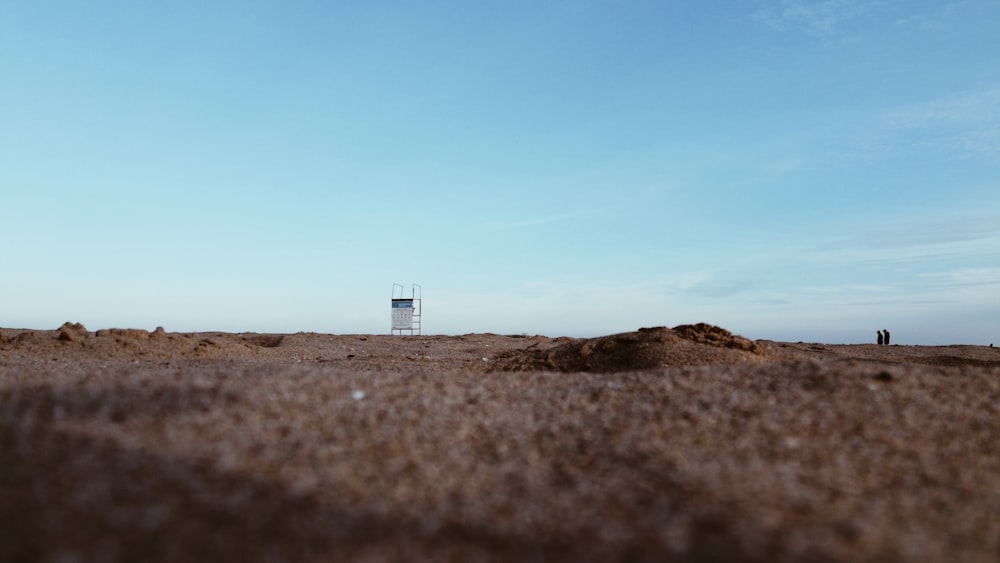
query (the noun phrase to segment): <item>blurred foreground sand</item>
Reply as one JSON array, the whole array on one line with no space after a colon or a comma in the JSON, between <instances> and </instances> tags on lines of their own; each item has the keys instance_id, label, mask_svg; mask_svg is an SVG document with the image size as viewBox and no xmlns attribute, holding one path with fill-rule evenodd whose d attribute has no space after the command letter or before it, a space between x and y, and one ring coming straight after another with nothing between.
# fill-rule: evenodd
<instances>
[{"instance_id":1,"label":"blurred foreground sand","mask_svg":"<svg viewBox=\"0 0 1000 563\"><path fill-rule=\"evenodd\" d=\"M1000 349L972 346L927 347L753 342L708 325L651 329L593 340L477 334L460 336L276 335L117 330L92 331L70 323L54 331L0 330L0 561L326 561L439 560L1000 561Z\"/></svg>"}]
</instances>

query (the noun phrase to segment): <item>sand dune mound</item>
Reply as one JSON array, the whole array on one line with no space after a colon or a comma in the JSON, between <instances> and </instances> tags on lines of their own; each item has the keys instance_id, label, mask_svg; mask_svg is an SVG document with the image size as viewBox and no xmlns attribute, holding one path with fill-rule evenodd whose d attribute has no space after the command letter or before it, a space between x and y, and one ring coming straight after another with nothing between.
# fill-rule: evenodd
<instances>
[{"instance_id":1,"label":"sand dune mound","mask_svg":"<svg viewBox=\"0 0 1000 563\"><path fill-rule=\"evenodd\" d=\"M613 372L641 370L672 366L749 363L763 361L764 351L754 342L712 325L700 323L695 325L682 325L672 329L665 327L642 328L637 331L571 342L545 350L530 348L496 355L492 364L492 370L511 371Z\"/></svg>"},{"instance_id":2,"label":"sand dune mound","mask_svg":"<svg viewBox=\"0 0 1000 563\"><path fill-rule=\"evenodd\" d=\"M74 323L66 322L58 328L58 339L61 341L76 341L88 337L88 330L80 323Z\"/></svg>"},{"instance_id":3,"label":"sand dune mound","mask_svg":"<svg viewBox=\"0 0 1000 563\"><path fill-rule=\"evenodd\" d=\"M700 323L693 325L680 325L673 328L674 333L685 339L700 343L718 347L747 351L756 354L761 354L762 350L756 343L748 339L734 334L723 328L705 323Z\"/></svg>"},{"instance_id":4,"label":"sand dune mound","mask_svg":"<svg viewBox=\"0 0 1000 563\"><path fill-rule=\"evenodd\" d=\"M112 328L89 331L83 324L67 322L54 330L12 330L0 333L0 349L18 350L22 352L43 353L77 354L84 357L114 357L122 354L138 358L224 357L231 358L255 358L261 349L279 347L285 339L284 335L256 334L232 334L220 332L194 333L168 333L160 326L151 332L145 329L127 328Z\"/></svg>"}]
</instances>

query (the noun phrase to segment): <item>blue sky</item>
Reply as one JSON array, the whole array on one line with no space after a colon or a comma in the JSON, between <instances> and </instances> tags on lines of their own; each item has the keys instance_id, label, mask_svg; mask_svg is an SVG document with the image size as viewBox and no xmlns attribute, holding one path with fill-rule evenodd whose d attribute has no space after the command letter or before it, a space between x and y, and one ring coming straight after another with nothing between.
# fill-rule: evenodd
<instances>
[{"instance_id":1,"label":"blue sky","mask_svg":"<svg viewBox=\"0 0 1000 563\"><path fill-rule=\"evenodd\" d=\"M271 332L388 333L393 282L422 285L425 335L482 332L593 336L648 327L707 321L752 338L839 343L874 341L876 329L889 328L898 344L1000 343L1000 33L1000 1L792 0L668 2L654 1L200 2L72 2L0 0L0 264L0 327L53 328L68 320L92 328L121 327Z\"/></svg>"}]
</instances>

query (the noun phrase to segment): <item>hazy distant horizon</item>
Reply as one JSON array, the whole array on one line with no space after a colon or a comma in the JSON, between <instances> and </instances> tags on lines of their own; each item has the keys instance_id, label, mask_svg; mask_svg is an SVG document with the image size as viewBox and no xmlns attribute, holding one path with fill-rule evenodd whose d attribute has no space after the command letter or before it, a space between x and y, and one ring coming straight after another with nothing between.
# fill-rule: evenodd
<instances>
[{"instance_id":1,"label":"hazy distant horizon","mask_svg":"<svg viewBox=\"0 0 1000 563\"><path fill-rule=\"evenodd\" d=\"M487 333L505 335L586 338L592 338L659 326L671 328L684 324L694 324L701 322L712 324L753 340L770 340L780 342L803 342L829 344L875 344L879 328L871 330L870 337L865 331L852 329L784 331L776 330L760 334L736 329L707 320L671 323L646 324L629 328L621 327L607 330L575 331L538 331L482 327L468 330L461 329L439 332L426 328L421 331L420 336L457 336ZM67 320L48 326L19 326L1 325L0 329L17 330L56 330L65 322L82 324L88 331L95 332L99 330L115 328L127 328L154 331L161 326L165 331L178 333L205 332L280 334L311 333L339 335L390 335L390 322L386 321L383 329L355 330L327 330L314 328L296 328L289 326L268 329L266 324L251 328L240 328L234 325L223 328L181 323L171 326L145 323L137 324L118 323L96 325L73 320ZM925 340L914 339L914 333L904 329L890 330L893 345L973 345L988 346L995 341L953 340L948 331L943 329L924 331ZM425 327L434 326L428 320L424 319ZM404 332L401 337L411 336Z\"/></svg>"}]
</instances>

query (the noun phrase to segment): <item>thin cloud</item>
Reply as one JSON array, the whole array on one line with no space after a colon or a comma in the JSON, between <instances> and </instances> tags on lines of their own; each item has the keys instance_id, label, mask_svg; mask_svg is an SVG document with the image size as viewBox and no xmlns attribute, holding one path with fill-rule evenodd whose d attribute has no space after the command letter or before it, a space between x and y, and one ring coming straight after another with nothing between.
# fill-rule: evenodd
<instances>
[{"instance_id":1,"label":"thin cloud","mask_svg":"<svg viewBox=\"0 0 1000 563\"><path fill-rule=\"evenodd\" d=\"M919 306L938 305L948 303L948 300L940 299L905 299L896 298L892 299L869 300L863 301L855 301L844 303L845 307L861 307L870 308L875 307L898 306L902 305L907 306Z\"/></svg>"},{"instance_id":2,"label":"thin cloud","mask_svg":"<svg viewBox=\"0 0 1000 563\"><path fill-rule=\"evenodd\" d=\"M602 212L593 210L576 210L563 213L512 218L502 218L490 220L484 222L485 227L492 230L498 230L502 231L526 229L530 228L596 218L606 215Z\"/></svg>"},{"instance_id":3,"label":"thin cloud","mask_svg":"<svg viewBox=\"0 0 1000 563\"><path fill-rule=\"evenodd\" d=\"M989 123L995 125L1000 121L1000 84L983 89L960 93L927 102L907 106L888 112L884 119L886 126L897 128L912 128L925 127L942 123Z\"/></svg>"},{"instance_id":4,"label":"thin cloud","mask_svg":"<svg viewBox=\"0 0 1000 563\"><path fill-rule=\"evenodd\" d=\"M985 157L994 162L1000 162L1000 84L986 88L960 93L918 104L902 107L886 113L882 120L885 128L903 135L916 131L920 132L919 143L910 144L915 148L931 149L956 154Z\"/></svg>"},{"instance_id":5,"label":"thin cloud","mask_svg":"<svg viewBox=\"0 0 1000 563\"><path fill-rule=\"evenodd\" d=\"M835 252L845 250L862 250L872 253L880 253L885 250L899 251L914 250L923 256L944 255L941 248L957 245L961 246L972 243L991 243L1000 240L1000 225L997 212L964 212L942 217L923 217L901 222L875 229L869 228L816 249L820 252ZM899 254L901 258L907 255Z\"/></svg>"},{"instance_id":6,"label":"thin cloud","mask_svg":"<svg viewBox=\"0 0 1000 563\"><path fill-rule=\"evenodd\" d=\"M777 30L799 30L811 35L826 38L842 33L847 23L867 17L879 11L885 6L885 2L866 0L827 0L823 1L795 0L782 0L773 2L753 15L755 20Z\"/></svg>"},{"instance_id":7,"label":"thin cloud","mask_svg":"<svg viewBox=\"0 0 1000 563\"><path fill-rule=\"evenodd\" d=\"M735 280L731 281L723 280L717 281L707 281L687 290L693 293L707 297L714 298L726 298L746 293L756 287L758 283L751 281L743 281Z\"/></svg>"},{"instance_id":8,"label":"thin cloud","mask_svg":"<svg viewBox=\"0 0 1000 563\"><path fill-rule=\"evenodd\" d=\"M928 6L929 12L923 13L912 13L912 6L908 2L905 6L905 13L892 24L898 28L932 32L938 32L951 29L953 24L952 18L961 12L964 4L969 2L952 2L940 5L934 5Z\"/></svg>"},{"instance_id":9,"label":"thin cloud","mask_svg":"<svg viewBox=\"0 0 1000 563\"><path fill-rule=\"evenodd\" d=\"M577 219L580 215L572 214L560 214L556 215L529 217L516 220L495 220L486 222L485 226L494 230L516 230L565 222Z\"/></svg>"},{"instance_id":10,"label":"thin cloud","mask_svg":"<svg viewBox=\"0 0 1000 563\"><path fill-rule=\"evenodd\" d=\"M986 267L984 268L961 268L948 271L920 274L919 277L923 279L925 283L938 289L973 288L997 288L1000 295L1000 267Z\"/></svg>"}]
</instances>

